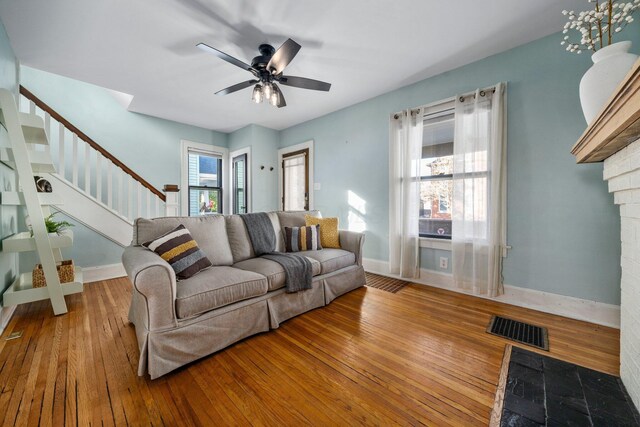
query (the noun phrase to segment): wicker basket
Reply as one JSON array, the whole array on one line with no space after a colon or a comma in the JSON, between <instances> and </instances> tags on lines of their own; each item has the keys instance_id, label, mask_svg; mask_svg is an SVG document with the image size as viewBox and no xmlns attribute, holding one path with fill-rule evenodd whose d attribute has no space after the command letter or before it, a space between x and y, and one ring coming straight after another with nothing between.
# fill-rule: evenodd
<instances>
[{"instance_id":1,"label":"wicker basket","mask_svg":"<svg viewBox=\"0 0 640 427\"><path fill-rule=\"evenodd\" d=\"M61 283L66 283L74 281L74 267L73 260L65 260L57 264L57 270L59 279ZM32 286L35 288L46 287L46 281L43 270L41 264L36 264L32 274Z\"/></svg>"}]
</instances>

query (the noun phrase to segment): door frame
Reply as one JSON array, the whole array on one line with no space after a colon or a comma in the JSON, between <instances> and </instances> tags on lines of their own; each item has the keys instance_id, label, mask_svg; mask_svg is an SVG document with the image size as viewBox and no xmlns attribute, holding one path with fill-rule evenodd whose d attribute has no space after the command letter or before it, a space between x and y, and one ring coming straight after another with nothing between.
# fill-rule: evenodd
<instances>
[{"instance_id":1,"label":"door frame","mask_svg":"<svg viewBox=\"0 0 640 427\"><path fill-rule=\"evenodd\" d=\"M278 201L278 210L282 210L283 189L284 179L282 167L282 163L284 155L303 150L308 150L308 171L309 191L308 189L309 197L309 210L313 210L314 208L314 140L309 140L302 143L287 147L278 150L278 195L279 193Z\"/></svg>"},{"instance_id":2,"label":"door frame","mask_svg":"<svg viewBox=\"0 0 640 427\"><path fill-rule=\"evenodd\" d=\"M246 155L246 180L247 186L246 190L247 200L247 213L252 212L252 188L253 184L252 181L251 158L251 147L249 146L230 152L229 155L229 178L231 197L231 203L233 203L234 186L233 165L233 159L241 155ZM231 205L230 214L233 210L233 205Z\"/></svg>"}]
</instances>

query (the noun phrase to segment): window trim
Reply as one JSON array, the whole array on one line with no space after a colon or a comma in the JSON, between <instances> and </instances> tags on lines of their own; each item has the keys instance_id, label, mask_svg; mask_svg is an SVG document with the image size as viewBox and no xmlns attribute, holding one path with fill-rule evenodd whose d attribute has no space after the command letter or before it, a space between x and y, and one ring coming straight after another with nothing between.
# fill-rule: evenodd
<instances>
[{"instance_id":1,"label":"window trim","mask_svg":"<svg viewBox=\"0 0 640 427\"><path fill-rule=\"evenodd\" d=\"M222 172L224 175L229 168L229 152L227 148L213 145L186 140L181 140L181 166L180 211L182 216L189 216L188 195L188 155L189 149L220 157L222 158ZM223 179L221 188L222 194L222 202L223 214L228 214L231 203L230 197L229 184L227 179Z\"/></svg>"},{"instance_id":2,"label":"window trim","mask_svg":"<svg viewBox=\"0 0 640 427\"><path fill-rule=\"evenodd\" d=\"M252 212L252 188L253 184L252 180L251 155L251 146L249 146L230 152L229 153L229 175L230 191L233 193L235 190L232 163L233 159L241 155L246 155L246 173L245 180L246 178L247 213ZM234 211L232 204L230 212ZM233 203L233 195L230 202Z\"/></svg>"},{"instance_id":3,"label":"window trim","mask_svg":"<svg viewBox=\"0 0 640 427\"><path fill-rule=\"evenodd\" d=\"M452 250L452 240L450 239L441 238L423 237L419 237L419 244L420 248L426 248L442 250Z\"/></svg>"}]
</instances>

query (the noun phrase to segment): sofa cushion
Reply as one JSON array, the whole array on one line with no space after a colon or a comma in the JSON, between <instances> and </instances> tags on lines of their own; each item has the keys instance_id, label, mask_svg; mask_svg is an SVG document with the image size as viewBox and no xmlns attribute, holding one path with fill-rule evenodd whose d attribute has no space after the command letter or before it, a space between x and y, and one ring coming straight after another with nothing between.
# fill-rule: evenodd
<instances>
[{"instance_id":1,"label":"sofa cushion","mask_svg":"<svg viewBox=\"0 0 640 427\"><path fill-rule=\"evenodd\" d=\"M321 216L320 212L316 210L310 211L278 211L277 215L279 219L280 226L284 229L284 227L300 227L306 225L305 219L305 215L309 215L320 218Z\"/></svg>"},{"instance_id":2,"label":"sofa cushion","mask_svg":"<svg viewBox=\"0 0 640 427\"><path fill-rule=\"evenodd\" d=\"M134 224L133 237L132 245L140 245L145 242L150 241L174 229L182 223L214 266L231 266L233 263L233 257L229 243L226 227L225 218L221 215L205 215L194 217L166 217L151 219L137 218Z\"/></svg>"},{"instance_id":3,"label":"sofa cushion","mask_svg":"<svg viewBox=\"0 0 640 427\"><path fill-rule=\"evenodd\" d=\"M255 257L255 254L244 222L240 215L229 215L225 217L228 237L231 250L234 262L238 262ZM284 242L278 217L274 211L267 213L273 225L276 238L276 246L275 251L284 252Z\"/></svg>"},{"instance_id":4,"label":"sofa cushion","mask_svg":"<svg viewBox=\"0 0 640 427\"><path fill-rule=\"evenodd\" d=\"M210 261L199 248L197 244L190 234L183 225L180 225L173 230L151 241L143 243L143 246L151 250L157 254L169 264L174 269L177 280L182 280L190 278L202 270L207 268L212 265Z\"/></svg>"},{"instance_id":5,"label":"sofa cushion","mask_svg":"<svg viewBox=\"0 0 640 427\"><path fill-rule=\"evenodd\" d=\"M276 238L276 252L285 252L284 238L283 237L282 228L277 212L268 212L268 215L274 227Z\"/></svg>"},{"instance_id":6,"label":"sofa cushion","mask_svg":"<svg viewBox=\"0 0 640 427\"><path fill-rule=\"evenodd\" d=\"M250 271L266 276L268 283L268 290L271 291L279 289L285 286L285 273L281 265L274 261L259 257L245 260L234 264L234 268ZM321 271L321 264L316 260L307 256L312 265L312 275L315 276L319 275Z\"/></svg>"},{"instance_id":7,"label":"sofa cushion","mask_svg":"<svg viewBox=\"0 0 640 427\"><path fill-rule=\"evenodd\" d=\"M234 263L236 263L250 258L254 258L255 254L244 222L239 215L230 215L225 217L228 237L231 250L233 257Z\"/></svg>"},{"instance_id":8,"label":"sofa cushion","mask_svg":"<svg viewBox=\"0 0 640 427\"><path fill-rule=\"evenodd\" d=\"M309 251L299 252L298 254L317 260L321 266L321 274L326 274L331 273L345 267L356 264L355 254L345 250L339 249L325 248L319 251Z\"/></svg>"},{"instance_id":9,"label":"sofa cushion","mask_svg":"<svg viewBox=\"0 0 640 427\"><path fill-rule=\"evenodd\" d=\"M235 302L266 294L268 287L267 279L260 274L231 267L217 266L203 271L199 274L181 282L177 287L176 310L178 318L188 318Z\"/></svg>"}]
</instances>

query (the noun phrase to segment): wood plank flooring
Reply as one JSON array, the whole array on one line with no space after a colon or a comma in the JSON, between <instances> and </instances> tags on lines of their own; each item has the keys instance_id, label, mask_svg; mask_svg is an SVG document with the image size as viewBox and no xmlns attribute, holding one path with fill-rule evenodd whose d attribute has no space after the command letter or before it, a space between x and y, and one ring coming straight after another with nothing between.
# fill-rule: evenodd
<instances>
[{"instance_id":1,"label":"wood plank flooring","mask_svg":"<svg viewBox=\"0 0 640 427\"><path fill-rule=\"evenodd\" d=\"M395 294L371 288L360 288L321 308L285 322L279 329L252 337L154 381L137 376L138 352L134 329L127 321L130 283L125 278L87 284L84 293L66 297L70 313L55 318L47 302L20 306L2 337L19 330L24 332L21 339L0 342L0 421L4 425L80 425L326 425L488 425L506 341L484 332L492 314L499 314L549 327L551 356L617 375L619 338L617 330L428 287L411 284Z\"/></svg>"}]
</instances>

